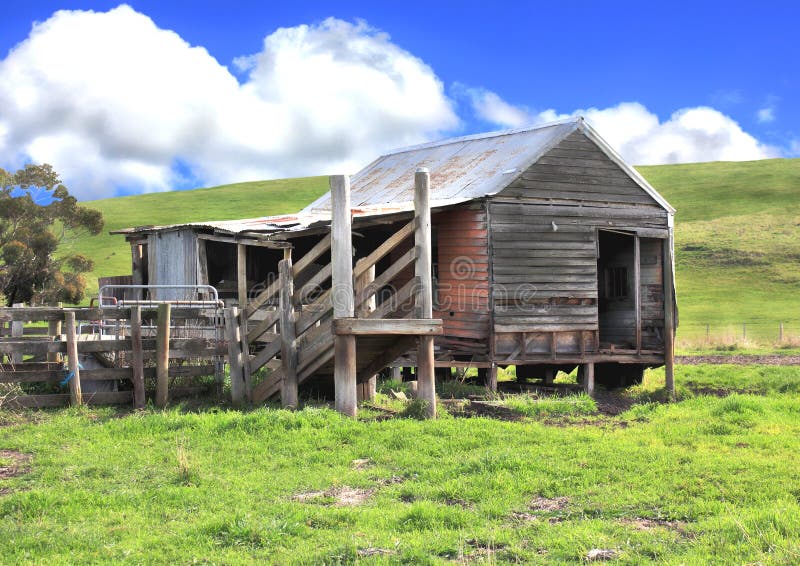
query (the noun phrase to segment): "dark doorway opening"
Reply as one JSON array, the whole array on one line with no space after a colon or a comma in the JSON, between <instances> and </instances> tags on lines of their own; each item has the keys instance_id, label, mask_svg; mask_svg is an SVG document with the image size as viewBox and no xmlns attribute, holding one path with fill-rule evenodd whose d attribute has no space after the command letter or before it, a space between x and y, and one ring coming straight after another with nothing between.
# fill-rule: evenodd
<instances>
[{"instance_id":1,"label":"dark doorway opening","mask_svg":"<svg viewBox=\"0 0 800 566\"><path fill-rule=\"evenodd\" d=\"M598 282L599 339L601 349L607 349L612 346L623 349L636 349L636 305L634 284L635 270L634 260L635 248L635 235L606 231L599 231Z\"/></svg>"}]
</instances>

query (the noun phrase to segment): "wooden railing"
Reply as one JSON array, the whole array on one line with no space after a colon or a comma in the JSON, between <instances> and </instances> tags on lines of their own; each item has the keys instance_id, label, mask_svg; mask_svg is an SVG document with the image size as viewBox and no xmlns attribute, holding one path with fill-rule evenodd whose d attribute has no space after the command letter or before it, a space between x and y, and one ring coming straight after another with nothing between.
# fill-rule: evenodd
<instances>
[{"instance_id":1,"label":"wooden railing","mask_svg":"<svg viewBox=\"0 0 800 566\"><path fill-rule=\"evenodd\" d=\"M0 383L19 386L0 393L3 405L25 407L45 407L86 403L114 404L131 402L138 408L145 406L145 380L156 382L155 403L160 406L166 405L170 397L202 389L195 386L176 388L171 383L177 378L191 379L202 376L221 376L221 361L226 352L221 336L221 308L174 307L168 304L142 306L89 308L30 307L0 308L0 324L12 327L14 332L0 332ZM132 384L131 389L116 391L95 391L89 382L119 382ZM35 383L51 384L46 389L59 391L31 393L28 389Z\"/></svg>"}]
</instances>

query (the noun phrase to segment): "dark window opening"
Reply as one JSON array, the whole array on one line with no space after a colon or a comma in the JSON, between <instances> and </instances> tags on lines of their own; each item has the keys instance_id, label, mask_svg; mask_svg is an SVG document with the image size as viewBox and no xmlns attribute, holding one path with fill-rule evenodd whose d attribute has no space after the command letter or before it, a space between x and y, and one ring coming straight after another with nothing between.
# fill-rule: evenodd
<instances>
[{"instance_id":1,"label":"dark window opening","mask_svg":"<svg viewBox=\"0 0 800 566\"><path fill-rule=\"evenodd\" d=\"M628 271L626 267L612 267L606 269L606 284L605 288L606 292L606 298L613 299L619 299L628 297L629 293L628 276Z\"/></svg>"}]
</instances>

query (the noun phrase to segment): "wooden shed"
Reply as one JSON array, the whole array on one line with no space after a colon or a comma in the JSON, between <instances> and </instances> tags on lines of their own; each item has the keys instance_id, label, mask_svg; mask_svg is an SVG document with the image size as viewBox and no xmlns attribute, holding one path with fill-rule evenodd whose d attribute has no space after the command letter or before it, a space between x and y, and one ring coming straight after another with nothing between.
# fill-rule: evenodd
<instances>
[{"instance_id":1,"label":"wooden shed","mask_svg":"<svg viewBox=\"0 0 800 566\"><path fill-rule=\"evenodd\" d=\"M518 377L552 379L555 371L591 366L596 379L609 385L622 385L641 379L642 368L670 363L676 311L673 283L673 208L581 118L531 128L464 137L407 148L383 155L351 178L351 194L354 265L363 258L380 256L374 266L382 276L372 309L381 304L383 289L401 290L414 276L411 261L401 261L415 254L411 231L401 231L413 217L414 173L420 167L430 170L435 318L443 320L443 334L435 339L436 367L479 367L491 376L497 366L516 365ZM264 329L272 301L262 293L277 281L279 260L295 257L296 310L300 313L329 287L330 251L322 243L330 235L331 197L329 192L295 215L234 221L141 227L121 231L133 247L133 280L143 284L210 284L248 313L247 333L253 340L250 353L256 359L261 348L253 328ZM410 347L385 365L414 366L413 351ZM388 239L398 240L391 250L381 255ZM314 364L317 371L330 371L330 363ZM390 316L404 317L401 304Z\"/></svg>"}]
</instances>

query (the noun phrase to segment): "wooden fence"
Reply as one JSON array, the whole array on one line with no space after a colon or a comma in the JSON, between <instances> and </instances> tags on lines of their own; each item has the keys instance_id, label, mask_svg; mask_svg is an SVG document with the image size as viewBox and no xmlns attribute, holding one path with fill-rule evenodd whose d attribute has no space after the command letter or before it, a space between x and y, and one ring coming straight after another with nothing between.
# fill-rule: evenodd
<instances>
[{"instance_id":1,"label":"wooden fence","mask_svg":"<svg viewBox=\"0 0 800 566\"><path fill-rule=\"evenodd\" d=\"M155 404L164 407L171 398L204 389L194 385L175 387L175 380L191 382L200 376L216 376L220 384L223 356L227 355L227 345L222 338L222 308L173 306L167 303L117 307L89 308L29 307L0 308L0 386L0 404L12 407L53 407L66 405L131 403L138 409L146 404L146 382L155 381Z\"/></svg>"}]
</instances>

